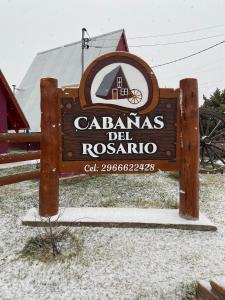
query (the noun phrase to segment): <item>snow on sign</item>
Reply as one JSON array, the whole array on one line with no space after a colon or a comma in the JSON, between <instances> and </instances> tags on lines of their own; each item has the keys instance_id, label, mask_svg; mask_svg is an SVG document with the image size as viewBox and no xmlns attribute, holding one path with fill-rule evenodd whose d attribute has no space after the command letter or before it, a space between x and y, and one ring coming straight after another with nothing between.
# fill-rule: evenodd
<instances>
[{"instance_id":1,"label":"snow on sign","mask_svg":"<svg viewBox=\"0 0 225 300\"><path fill-rule=\"evenodd\" d=\"M178 93L174 91L160 95L160 90L155 76L150 67L141 59L129 53L119 52L114 52L100 57L89 66L82 77L79 92L79 96L75 99L63 96L61 98L61 113L62 133L61 146L62 150L61 161L62 168L69 168L80 173L98 174L111 173L147 173L162 170L176 170L179 152L178 145L178 129L179 123L178 112Z\"/></svg>"}]
</instances>

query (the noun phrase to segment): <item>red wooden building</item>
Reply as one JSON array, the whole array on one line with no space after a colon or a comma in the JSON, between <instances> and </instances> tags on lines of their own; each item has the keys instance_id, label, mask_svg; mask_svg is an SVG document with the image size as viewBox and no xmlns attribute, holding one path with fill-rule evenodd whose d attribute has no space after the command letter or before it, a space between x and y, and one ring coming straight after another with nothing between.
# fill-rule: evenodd
<instances>
[{"instance_id":1,"label":"red wooden building","mask_svg":"<svg viewBox=\"0 0 225 300\"><path fill-rule=\"evenodd\" d=\"M5 78L3 74L0 69L0 133L6 133L10 130L16 131L17 132L22 129L26 129L30 127L14 95ZM8 145L4 143L5 144L0 144L0 154L8 152Z\"/></svg>"}]
</instances>

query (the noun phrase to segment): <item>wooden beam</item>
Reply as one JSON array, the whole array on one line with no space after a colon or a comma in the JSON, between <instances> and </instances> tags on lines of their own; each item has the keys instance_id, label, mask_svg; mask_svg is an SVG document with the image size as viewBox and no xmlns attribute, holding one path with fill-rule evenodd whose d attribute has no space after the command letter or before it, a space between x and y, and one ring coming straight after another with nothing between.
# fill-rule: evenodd
<instances>
[{"instance_id":1,"label":"wooden beam","mask_svg":"<svg viewBox=\"0 0 225 300\"><path fill-rule=\"evenodd\" d=\"M57 80L52 78L41 79L41 150L40 177L39 200L39 212L41 216L52 216L58 214L59 182L59 125L60 127L59 118L59 108L58 97Z\"/></svg>"},{"instance_id":2,"label":"wooden beam","mask_svg":"<svg viewBox=\"0 0 225 300\"><path fill-rule=\"evenodd\" d=\"M31 160L40 159L40 151L31 151L29 152L16 153L4 154L0 155L0 164L10 163L14 162L27 161Z\"/></svg>"},{"instance_id":3,"label":"wooden beam","mask_svg":"<svg viewBox=\"0 0 225 300\"><path fill-rule=\"evenodd\" d=\"M72 88L68 87L62 90L64 91L62 91L63 95L62 96L66 98L71 98L75 99L79 97L79 88Z\"/></svg>"},{"instance_id":4,"label":"wooden beam","mask_svg":"<svg viewBox=\"0 0 225 300\"><path fill-rule=\"evenodd\" d=\"M199 150L199 118L198 95L198 87L196 79L184 79L180 81L181 97L181 142L180 165L180 203L179 212L181 217L189 219L199 219Z\"/></svg>"},{"instance_id":5,"label":"wooden beam","mask_svg":"<svg viewBox=\"0 0 225 300\"><path fill-rule=\"evenodd\" d=\"M2 133L4 134L0 134L0 142L3 143L3 142L8 143L27 143L40 142L40 133Z\"/></svg>"},{"instance_id":6,"label":"wooden beam","mask_svg":"<svg viewBox=\"0 0 225 300\"><path fill-rule=\"evenodd\" d=\"M221 277L212 278L214 279L210 280L210 284L214 293L221 297L221 299L225 299L225 276L219 276Z\"/></svg>"},{"instance_id":7,"label":"wooden beam","mask_svg":"<svg viewBox=\"0 0 225 300\"><path fill-rule=\"evenodd\" d=\"M172 98L176 98L177 96L177 91L175 89L169 88L160 88L159 91L160 98L167 98L165 99Z\"/></svg>"},{"instance_id":8,"label":"wooden beam","mask_svg":"<svg viewBox=\"0 0 225 300\"><path fill-rule=\"evenodd\" d=\"M9 175L0 177L0 186L12 184L17 183L19 182L33 179L41 177L40 176L40 171L38 170L34 170L36 171L31 171L17 174L13 175Z\"/></svg>"}]
</instances>

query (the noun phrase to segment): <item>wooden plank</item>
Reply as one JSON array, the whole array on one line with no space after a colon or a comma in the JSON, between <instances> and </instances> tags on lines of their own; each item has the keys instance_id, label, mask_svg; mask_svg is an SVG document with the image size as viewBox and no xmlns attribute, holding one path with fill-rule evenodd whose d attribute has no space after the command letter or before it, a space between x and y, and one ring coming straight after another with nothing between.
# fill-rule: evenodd
<instances>
[{"instance_id":1,"label":"wooden plank","mask_svg":"<svg viewBox=\"0 0 225 300\"><path fill-rule=\"evenodd\" d=\"M27 143L40 142L40 133L2 133L4 134L0 134L0 142L11 143Z\"/></svg>"},{"instance_id":2,"label":"wooden plank","mask_svg":"<svg viewBox=\"0 0 225 300\"><path fill-rule=\"evenodd\" d=\"M29 151L31 152L14 153L4 154L0 155L0 164L10 163L14 162L27 161L31 160L40 159L40 151Z\"/></svg>"},{"instance_id":3,"label":"wooden plank","mask_svg":"<svg viewBox=\"0 0 225 300\"><path fill-rule=\"evenodd\" d=\"M160 170L169 171L179 171L179 166L176 161L172 162L156 160L152 161L152 160L139 160L137 165L131 161L125 160L120 161L111 162L107 161L81 161L78 163L75 161L60 161L60 165L59 168L61 172L73 172L75 171L80 174L110 174L106 170L108 165L114 166L110 172L110 173L121 174L125 174L129 172L125 171L124 172L124 168L120 168L121 165L127 165L127 169L128 168L132 169L132 173L130 170L129 174L147 173L148 174L156 172ZM137 166L142 166L140 165L144 165L144 169L146 167L148 171L146 172L138 168ZM153 165L153 168L150 166ZM149 166L146 165L151 165Z\"/></svg>"},{"instance_id":4,"label":"wooden plank","mask_svg":"<svg viewBox=\"0 0 225 300\"><path fill-rule=\"evenodd\" d=\"M225 281L225 277L218 277L216 278L215 278L211 280L210 279L210 283L214 292L219 294L219 295L224 297L223 299L225 299Z\"/></svg>"},{"instance_id":5,"label":"wooden plank","mask_svg":"<svg viewBox=\"0 0 225 300\"><path fill-rule=\"evenodd\" d=\"M160 98L172 99L177 97L177 90L170 88L160 88L159 91Z\"/></svg>"},{"instance_id":6,"label":"wooden plank","mask_svg":"<svg viewBox=\"0 0 225 300\"><path fill-rule=\"evenodd\" d=\"M93 118L93 115L97 117L100 125L102 120L102 118L106 118L106 111L102 109L95 109L87 111L83 111L80 107L79 103L71 99L62 99L61 107L62 113L63 154L63 160L66 161L77 161L88 160L89 156L82 155L82 147L83 143L105 143L105 144L109 143L107 133L111 130L107 129L97 130L99 129L85 130L80 130L75 127L74 120L80 118L80 116L87 118L87 124L90 124ZM141 143L145 144L148 141L156 143L158 148L156 153L150 155L144 151L141 156L141 159L146 160L155 160L159 159L169 161L176 160L176 129L175 125L176 121L177 100L175 97L172 99L160 99L158 104L154 111L154 112L147 114L153 125L155 116L163 115L165 124L160 130L152 127L152 131L146 128L141 128L143 129L133 127L132 130L127 129L127 134L129 134L129 141L137 143L137 147ZM128 114L121 114L121 112L107 110L107 117L112 118L114 124L117 122L118 118L126 125ZM134 153L131 155L124 155L124 153L119 153L115 155L117 161L121 160L125 160L124 157L128 160L133 160L134 164L140 160L140 153ZM105 153L98 159L112 161L112 155ZM140 117L140 127L146 117L141 115ZM123 131L117 128L112 130L116 133ZM114 140L115 149L118 146L119 142ZM68 157L67 155L68 151L74 155ZM124 146L126 150L128 140ZM169 156L167 155L168 151L171 152Z\"/></svg>"},{"instance_id":7,"label":"wooden plank","mask_svg":"<svg viewBox=\"0 0 225 300\"><path fill-rule=\"evenodd\" d=\"M79 96L79 88L66 88L62 90L62 96L66 98L70 98L77 99Z\"/></svg>"},{"instance_id":8,"label":"wooden plank","mask_svg":"<svg viewBox=\"0 0 225 300\"><path fill-rule=\"evenodd\" d=\"M58 101L58 97L57 80L52 78L41 79L41 144L40 177L39 200L39 211L41 216L51 216L57 214L58 210L59 192L59 173L58 168L59 146L59 127L61 126L59 122L58 115L59 106Z\"/></svg>"},{"instance_id":9,"label":"wooden plank","mask_svg":"<svg viewBox=\"0 0 225 300\"><path fill-rule=\"evenodd\" d=\"M181 97L181 132L180 167L180 215L185 218L192 219L198 219L199 215L199 144L199 119L198 96L198 88L196 79L184 79L180 81Z\"/></svg>"},{"instance_id":10,"label":"wooden plank","mask_svg":"<svg viewBox=\"0 0 225 300\"><path fill-rule=\"evenodd\" d=\"M17 183L19 182L33 179L41 177L40 176L40 171L38 170L34 170L36 171L31 171L17 174L13 175L4 176L0 177L0 186L12 184Z\"/></svg>"},{"instance_id":11,"label":"wooden plank","mask_svg":"<svg viewBox=\"0 0 225 300\"><path fill-rule=\"evenodd\" d=\"M141 159L138 153L131 154L133 156L126 155L126 159L124 154L117 154L115 162L112 158L111 154L104 154L100 159L96 160L81 155L83 143L95 143L92 141L98 141L98 143L106 143L106 136L107 130L93 130L92 134L88 131L82 131L78 132L73 125L73 121L76 116L85 115L91 119L93 115L93 111L80 111L79 104L71 99L61 97L62 120L59 121L62 125L62 137L60 147L60 153L62 153L59 158L60 162L60 172L71 172L75 171L82 174L89 173L91 175L90 168L87 173L85 166L96 165L96 169L92 173L92 174L121 173L148 173L160 170L179 170L179 165L180 125L179 105L179 90L174 90L166 89L163 94L165 98L159 100L159 104L152 115L154 117L157 113L160 114L165 110L165 117L167 126L161 130L152 130L151 136L148 129L144 130L133 129L129 134L135 137L136 141L144 143L147 136L150 136L150 141L156 143L158 148L157 152L151 155L151 160L149 154L142 154ZM115 169L104 171L102 165L119 165L119 170ZM153 169L145 168L138 168L138 166L152 164L156 165ZM112 114L112 117L116 119L118 116L123 117L115 111L109 111L108 115ZM104 110L93 110L98 116L105 115ZM121 169L121 164L127 165ZM114 146L118 145L118 141Z\"/></svg>"}]
</instances>

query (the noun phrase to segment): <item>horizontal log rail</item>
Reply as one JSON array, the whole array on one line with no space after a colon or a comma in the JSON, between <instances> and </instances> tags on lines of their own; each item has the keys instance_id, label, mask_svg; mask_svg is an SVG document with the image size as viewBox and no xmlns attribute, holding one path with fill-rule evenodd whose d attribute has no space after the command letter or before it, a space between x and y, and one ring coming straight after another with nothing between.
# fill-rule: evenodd
<instances>
[{"instance_id":1,"label":"horizontal log rail","mask_svg":"<svg viewBox=\"0 0 225 300\"><path fill-rule=\"evenodd\" d=\"M10 163L23 161L27 161L31 160L40 159L40 151L28 151L30 152L13 153L5 154L1 154L0 157L0 164Z\"/></svg>"},{"instance_id":2,"label":"horizontal log rail","mask_svg":"<svg viewBox=\"0 0 225 300\"><path fill-rule=\"evenodd\" d=\"M40 141L40 133L4 133L0 134L0 143L32 143L36 142L39 143Z\"/></svg>"},{"instance_id":3,"label":"horizontal log rail","mask_svg":"<svg viewBox=\"0 0 225 300\"><path fill-rule=\"evenodd\" d=\"M40 143L40 133L1 133L0 136L0 143ZM36 159L40 159L40 151L28 151L30 152L13 153L1 154L0 157L0 164L11 163L15 162L35 160ZM3 176L0 177L0 186L12 184L33 179L40 178L40 170L35 170L33 171L28 171L26 172L9 175Z\"/></svg>"},{"instance_id":4,"label":"horizontal log rail","mask_svg":"<svg viewBox=\"0 0 225 300\"><path fill-rule=\"evenodd\" d=\"M35 179L40 177L40 171L38 170L34 170L36 171L31 171L20 173L13 175L9 175L0 177L0 186L12 184L17 183L19 182L24 181Z\"/></svg>"}]
</instances>

